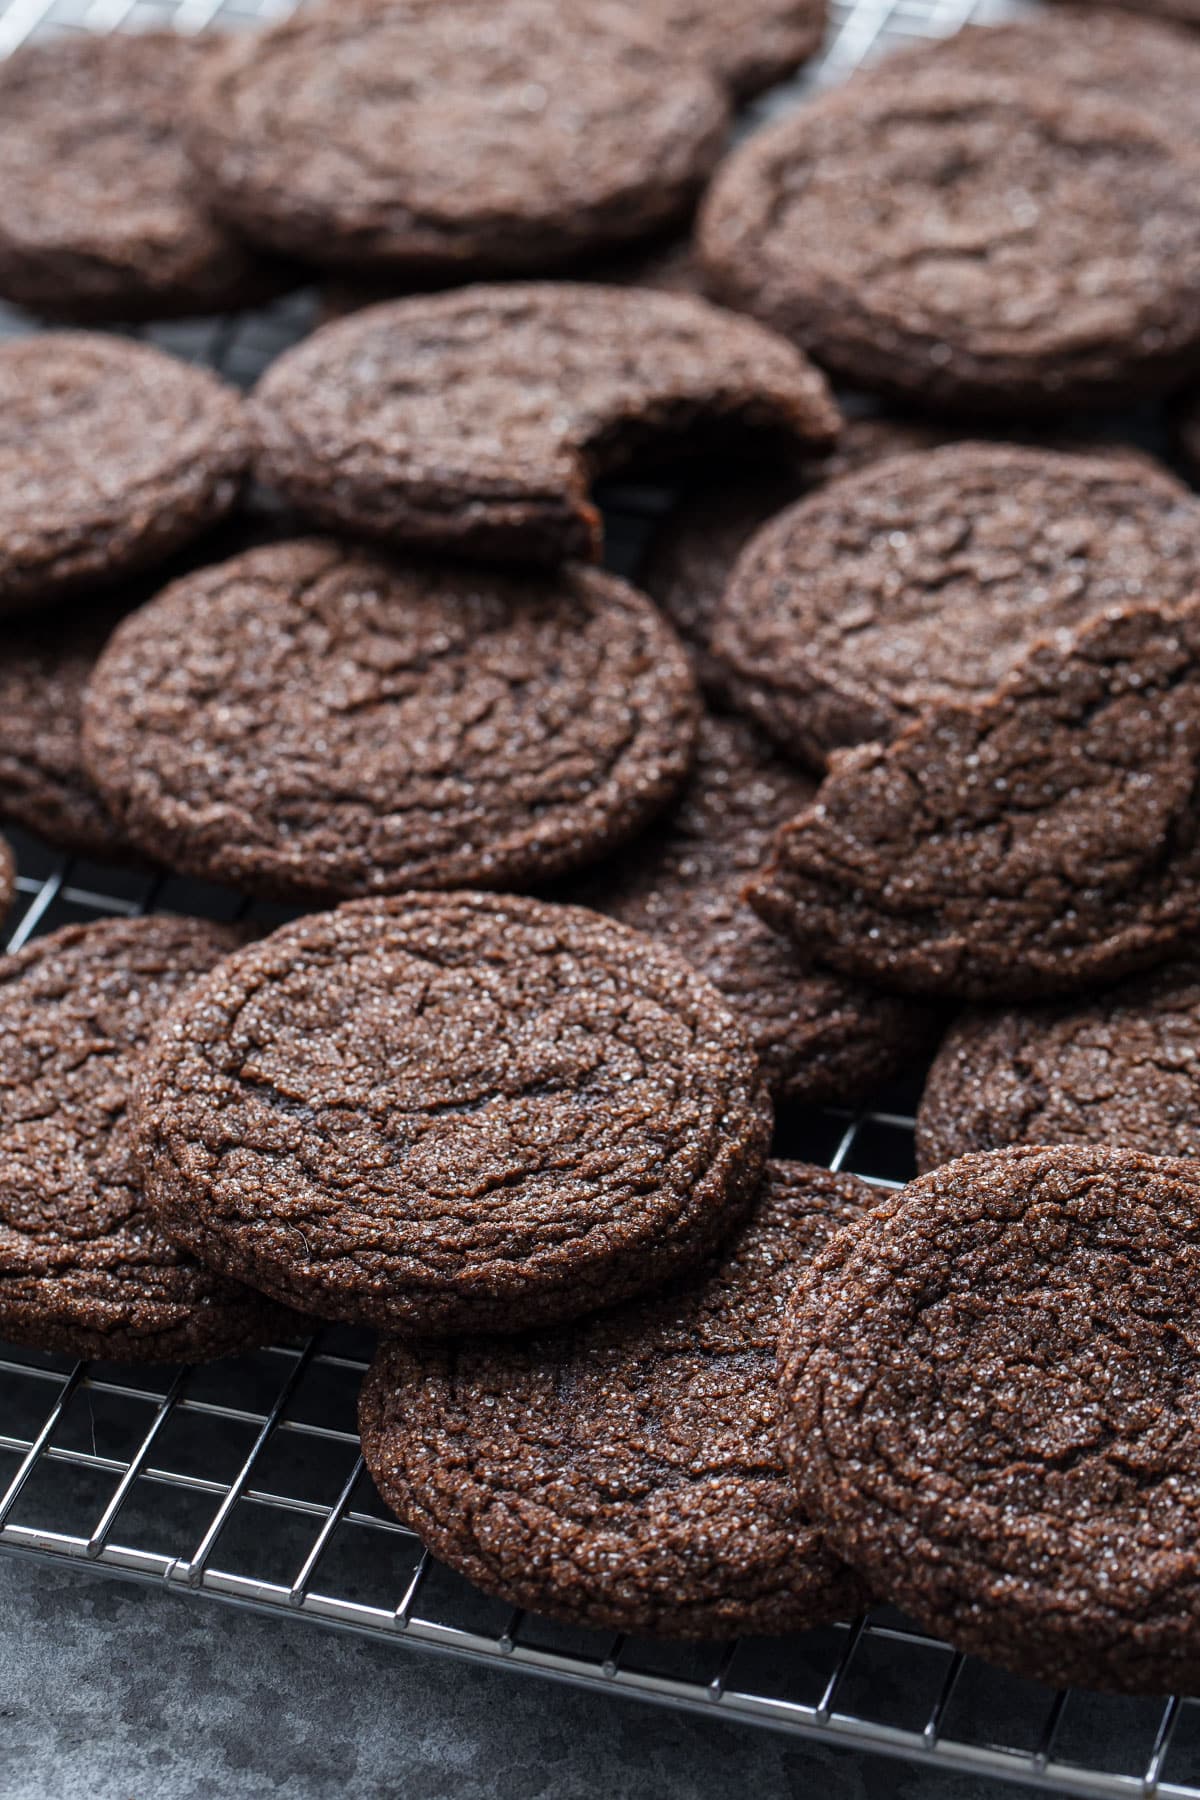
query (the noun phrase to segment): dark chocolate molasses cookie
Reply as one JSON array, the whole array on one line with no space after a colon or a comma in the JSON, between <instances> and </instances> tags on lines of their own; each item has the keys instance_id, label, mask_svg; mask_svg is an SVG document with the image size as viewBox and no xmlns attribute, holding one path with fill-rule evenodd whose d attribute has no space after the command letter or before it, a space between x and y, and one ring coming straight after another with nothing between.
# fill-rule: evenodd
<instances>
[{"instance_id":1,"label":"dark chocolate molasses cookie","mask_svg":"<svg viewBox=\"0 0 1200 1800\"><path fill-rule=\"evenodd\" d=\"M255 242L326 265L387 266L412 274L540 271L591 250L652 234L685 215L722 148L728 125L728 102L720 84L627 4L550 0L378 0L370 6L334 4L302 12L272 29L232 39L195 90L189 145L217 207Z\"/></svg>"},{"instance_id":2,"label":"dark chocolate molasses cookie","mask_svg":"<svg viewBox=\"0 0 1200 1800\"><path fill-rule=\"evenodd\" d=\"M235 933L204 922L159 915L65 927L0 961L0 1337L74 1355L130 1361L206 1360L265 1341L296 1324L256 1293L212 1274L170 1243L147 1216L133 1160L127 1106L134 1072L149 1033L173 999L243 940Z\"/></svg>"},{"instance_id":3,"label":"dark chocolate molasses cookie","mask_svg":"<svg viewBox=\"0 0 1200 1800\"><path fill-rule=\"evenodd\" d=\"M967 1011L951 1027L929 1072L917 1121L918 1166L927 1170L967 1153L1020 1144L1102 1144L1200 1160L1200 965L1190 957L1130 979L1085 1001L994 1011Z\"/></svg>"},{"instance_id":4,"label":"dark chocolate molasses cookie","mask_svg":"<svg viewBox=\"0 0 1200 1800\"><path fill-rule=\"evenodd\" d=\"M572 283L539 283L481 287L385 304L325 327L282 356L261 379L254 402L262 478L323 523L377 537L437 546L459 553L545 561L600 552L600 520L588 496L589 479L627 463L655 439L712 429L770 428L794 442L824 445L835 437L840 420L823 378L804 358L772 333L690 295Z\"/></svg>"},{"instance_id":5,"label":"dark chocolate molasses cookie","mask_svg":"<svg viewBox=\"0 0 1200 1800\"><path fill-rule=\"evenodd\" d=\"M572 890L577 900L669 944L710 980L739 1017L776 1099L847 1102L873 1090L933 1044L937 1015L915 1003L875 991L807 964L793 944L761 923L740 896L746 878L764 860L774 829L810 803L817 789L811 779L782 760L748 724L710 715L702 724L694 772L675 811Z\"/></svg>"},{"instance_id":6,"label":"dark chocolate molasses cookie","mask_svg":"<svg viewBox=\"0 0 1200 1800\"><path fill-rule=\"evenodd\" d=\"M708 194L700 226L700 245L716 292L785 332L840 375L864 387L918 398L923 405L1019 414L1050 411L1167 386L1200 366L1200 215L1194 205L1200 153L1145 110L1031 81L903 69L865 74L755 135L730 158Z\"/></svg>"},{"instance_id":7,"label":"dark chocolate molasses cookie","mask_svg":"<svg viewBox=\"0 0 1200 1800\"><path fill-rule=\"evenodd\" d=\"M1003 1001L1078 990L1170 959L1200 930L1200 825L1195 804L1200 772L1200 599L1175 609L1147 607L1114 613L1038 644L991 698L934 707L886 747L869 745L837 754L813 806L777 833L772 859L747 893L761 917L794 935L805 953L859 978L911 992Z\"/></svg>"},{"instance_id":8,"label":"dark chocolate molasses cookie","mask_svg":"<svg viewBox=\"0 0 1200 1800\"><path fill-rule=\"evenodd\" d=\"M45 333L0 343L0 613L33 607L61 593L114 580L133 569L159 562L225 514L236 500L250 457L241 400L208 373L140 343L88 333Z\"/></svg>"},{"instance_id":9,"label":"dark chocolate molasses cookie","mask_svg":"<svg viewBox=\"0 0 1200 1800\"><path fill-rule=\"evenodd\" d=\"M6 631L0 665L0 816L39 835L52 845L103 861L127 855L129 849L83 768L81 733L84 689L96 660L116 624L128 609L126 602L87 599L30 620L12 621Z\"/></svg>"},{"instance_id":10,"label":"dark chocolate molasses cookie","mask_svg":"<svg viewBox=\"0 0 1200 1800\"><path fill-rule=\"evenodd\" d=\"M780 1320L797 1274L832 1233L870 1208L880 1194L855 1178L797 1164L773 1163L750 1221L698 1279L549 1335L439 1347L384 1342L361 1392L360 1426L366 1463L384 1499L438 1557L490 1594L518 1606L588 1627L681 1638L784 1632L850 1616L864 1603L864 1591L849 1570L830 1556L801 1511L778 1449L775 1356Z\"/></svg>"},{"instance_id":11,"label":"dark chocolate molasses cookie","mask_svg":"<svg viewBox=\"0 0 1200 1800\"><path fill-rule=\"evenodd\" d=\"M740 555L717 611L710 650L732 699L797 755L820 769L834 748L888 738L928 707L989 693L1037 639L1060 627L1074 627L1114 605L1180 601L1200 591L1200 501L1146 458L1084 458L1009 446L966 443L881 461L829 484L767 525Z\"/></svg>"},{"instance_id":12,"label":"dark chocolate molasses cookie","mask_svg":"<svg viewBox=\"0 0 1200 1800\"><path fill-rule=\"evenodd\" d=\"M506 575L468 566L399 564L331 541L310 539L261 548L183 578L121 624L96 666L85 698L83 743L87 770L130 840L175 869L268 896L326 899L415 887L510 886L544 880L582 865L633 834L673 796L688 773L699 708L684 651L650 602L612 575L570 567L550 575Z\"/></svg>"},{"instance_id":13,"label":"dark chocolate molasses cookie","mask_svg":"<svg viewBox=\"0 0 1200 1800\"><path fill-rule=\"evenodd\" d=\"M40 313L73 320L138 319L215 312L253 304L282 288L282 270L264 263L212 219L197 198L197 183L177 133L189 87L212 54L212 41L160 31L66 37L30 46L0 62L0 295Z\"/></svg>"},{"instance_id":14,"label":"dark chocolate molasses cookie","mask_svg":"<svg viewBox=\"0 0 1200 1800\"><path fill-rule=\"evenodd\" d=\"M1200 1171L1192 1163L1094 1147L1014 1149L965 1158L909 1185L832 1239L801 1277L780 1339L785 1448L803 1504L874 1591L961 1649L1043 1682L1136 1692L1194 1691L1200 1679L1200 1560L1194 1521L1200 1502L1200 1443L1194 1399L1200 1382Z\"/></svg>"},{"instance_id":15,"label":"dark chocolate molasses cookie","mask_svg":"<svg viewBox=\"0 0 1200 1800\"><path fill-rule=\"evenodd\" d=\"M515 897L458 894L362 902L295 922L228 962L176 1008L158 1035L137 1096L138 1148L148 1192L165 1231L208 1263L304 1309L402 1334L519 1329L571 1318L659 1284L705 1257L751 1205L772 1125L753 1054L714 990L668 949L587 911Z\"/></svg>"}]
</instances>

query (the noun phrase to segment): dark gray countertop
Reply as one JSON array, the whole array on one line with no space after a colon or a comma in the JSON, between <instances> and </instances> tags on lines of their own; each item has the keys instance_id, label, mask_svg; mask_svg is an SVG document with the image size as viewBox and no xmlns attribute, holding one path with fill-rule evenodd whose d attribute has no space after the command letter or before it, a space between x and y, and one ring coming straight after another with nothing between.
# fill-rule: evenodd
<instances>
[{"instance_id":1,"label":"dark gray countertop","mask_svg":"<svg viewBox=\"0 0 1200 1800\"><path fill-rule=\"evenodd\" d=\"M328 1633L307 1624L256 1617L213 1603L2 1556L0 1566L0 1791L6 1800L349 1800L394 1796L424 1800L571 1800L603 1795L698 1800L746 1794L764 1800L1000 1800L1029 1790L933 1774L748 1728L702 1719Z\"/></svg>"}]
</instances>

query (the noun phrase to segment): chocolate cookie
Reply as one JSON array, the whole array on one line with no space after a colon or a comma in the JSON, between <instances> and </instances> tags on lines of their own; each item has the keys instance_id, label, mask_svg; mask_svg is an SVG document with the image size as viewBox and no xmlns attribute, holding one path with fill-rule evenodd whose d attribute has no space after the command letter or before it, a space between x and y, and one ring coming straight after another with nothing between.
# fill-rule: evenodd
<instances>
[{"instance_id":1,"label":"chocolate cookie","mask_svg":"<svg viewBox=\"0 0 1200 1800\"><path fill-rule=\"evenodd\" d=\"M103 602L90 599L55 609L36 619L13 621L6 633L0 668L0 816L35 833L52 845L103 861L128 855L130 851L84 770L81 742L84 687L105 642L128 608L124 600Z\"/></svg>"},{"instance_id":2,"label":"chocolate cookie","mask_svg":"<svg viewBox=\"0 0 1200 1800\"><path fill-rule=\"evenodd\" d=\"M1087 1000L999 1011L967 1011L950 1029L929 1072L917 1120L918 1167L929 1169L967 1153L1020 1144L1104 1144L1200 1161L1200 966L1190 956L1129 980Z\"/></svg>"},{"instance_id":3,"label":"chocolate cookie","mask_svg":"<svg viewBox=\"0 0 1200 1800\"><path fill-rule=\"evenodd\" d=\"M637 831L674 795L688 773L699 708L684 652L650 603L614 576L574 567L549 575L504 575L465 566L401 564L328 540L307 539L255 550L181 579L120 625L95 668L84 700L84 765L128 839L169 866L270 897L324 899L418 887L517 886L578 868Z\"/></svg>"},{"instance_id":4,"label":"chocolate cookie","mask_svg":"<svg viewBox=\"0 0 1200 1800\"><path fill-rule=\"evenodd\" d=\"M1140 395L1170 385L1200 366L1200 217L1194 205L1200 152L1144 110L1025 80L902 70L862 75L755 135L728 160L708 193L699 228L700 246L716 292L782 330L837 373L866 388L917 398L923 406L1011 414L1060 413L1064 406Z\"/></svg>"},{"instance_id":5,"label":"chocolate cookie","mask_svg":"<svg viewBox=\"0 0 1200 1800\"><path fill-rule=\"evenodd\" d=\"M766 928L742 901L741 887L766 854L774 829L810 803L817 789L808 776L786 764L745 722L710 715L703 720L693 777L671 816L572 890L576 899L672 946L712 983L741 1021L776 1099L848 1102L876 1088L933 1043L938 1021L930 1009L864 987L809 965L791 942Z\"/></svg>"},{"instance_id":6,"label":"chocolate cookie","mask_svg":"<svg viewBox=\"0 0 1200 1800\"><path fill-rule=\"evenodd\" d=\"M1200 1567L1194 1521L1200 1500L1200 1446L1195 1407L1200 1276L1200 1172L1193 1163L1093 1147L1013 1149L964 1159L915 1182L836 1236L801 1277L781 1337L784 1445L803 1504L874 1591L959 1648L1038 1680L1131 1692L1193 1691L1200 1676Z\"/></svg>"},{"instance_id":7,"label":"chocolate cookie","mask_svg":"<svg viewBox=\"0 0 1200 1800\"><path fill-rule=\"evenodd\" d=\"M67 926L0 962L0 1338L68 1354L128 1361L205 1361L295 1329L296 1322L246 1288L212 1274L167 1241L147 1216L133 1160L127 1106L130 1086L148 1035L171 1002L242 940L235 933L204 922L160 915Z\"/></svg>"},{"instance_id":8,"label":"chocolate cookie","mask_svg":"<svg viewBox=\"0 0 1200 1800\"><path fill-rule=\"evenodd\" d=\"M402 1334L515 1330L570 1318L655 1286L707 1256L752 1203L772 1125L752 1053L714 990L668 949L584 910L515 897L459 894L358 903L292 923L228 962L179 1004L157 1037L136 1098L139 1155L148 1193L165 1231L209 1264L305 1310Z\"/></svg>"},{"instance_id":9,"label":"chocolate cookie","mask_svg":"<svg viewBox=\"0 0 1200 1800\"><path fill-rule=\"evenodd\" d=\"M793 442L823 444L835 437L840 420L823 378L791 347L761 328L690 296L569 282L483 287L389 303L325 327L280 357L258 385L253 410L260 437L260 476L323 523L375 537L441 547L458 554L546 561L600 553L600 516L588 497L589 479L627 464L651 441L685 435L692 448L705 424L727 437L736 428L770 428Z\"/></svg>"},{"instance_id":10,"label":"chocolate cookie","mask_svg":"<svg viewBox=\"0 0 1200 1800\"><path fill-rule=\"evenodd\" d=\"M541 271L593 249L645 237L684 217L721 151L728 125L728 104L720 84L625 4L561 5L559 0L374 0L374 4L318 6L263 32L235 37L198 84L189 122L189 147L217 207L255 242L326 265L387 266L412 274Z\"/></svg>"},{"instance_id":11,"label":"chocolate cookie","mask_svg":"<svg viewBox=\"0 0 1200 1800\"><path fill-rule=\"evenodd\" d=\"M92 587L163 559L227 512L237 496L251 456L240 399L207 372L185 364L149 346L113 337L81 333L46 333L0 343L0 613L32 607L69 590Z\"/></svg>"},{"instance_id":12,"label":"chocolate cookie","mask_svg":"<svg viewBox=\"0 0 1200 1800\"><path fill-rule=\"evenodd\" d=\"M74 320L143 319L222 311L253 304L282 289L286 277L217 225L198 200L196 180L176 132L189 87L212 54L212 41L159 31L66 37L26 47L0 63L0 295L39 313Z\"/></svg>"},{"instance_id":13,"label":"chocolate cookie","mask_svg":"<svg viewBox=\"0 0 1200 1800\"><path fill-rule=\"evenodd\" d=\"M927 41L888 63L889 72L937 69L974 77L1050 81L1057 86L1142 107L1172 126L1185 144L1200 137L1200 46L1194 37L1158 20L1076 5L1035 10L995 26L967 26L949 38Z\"/></svg>"},{"instance_id":14,"label":"chocolate cookie","mask_svg":"<svg viewBox=\"0 0 1200 1800\"><path fill-rule=\"evenodd\" d=\"M794 935L805 953L851 975L902 991L1004 1001L1079 990L1170 959L1200 928L1200 844L1195 799L1200 773L1200 599L1175 609L1145 607L1110 613L1073 634L1062 633L1037 645L991 698L934 707L888 746L869 745L836 755L814 805L777 833L772 858L747 893L766 921Z\"/></svg>"},{"instance_id":15,"label":"chocolate cookie","mask_svg":"<svg viewBox=\"0 0 1200 1800\"><path fill-rule=\"evenodd\" d=\"M1077 626L1111 606L1182 600L1200 590L1200 501L1146 459L1087 458L977 443L885 460L829 484L767 525L742 553L727 584L713 627L711 653L735 702L799 757L819 768L839 746L891 738L929 707L988 694L1036 640L1054 629Z\"/></svg>"},{"instance_id":16,"label":"chocolate cookie","mask_svg":"<svg viewBox=\"0 0 1200 1800\"><path fill-rule=\"evenodd\" d=\"M856 1178L798 1164L772 1163L752 1219L698 1279L551 1334L513 1340L486 1339L443 1347L384 1341L363 1387L359 1423L367 1465L383 1498L440 1558L494 1597L581 1626L670 1637L697 1638L801 1629L859 1611L866 1595L850 1571L828 1555L800 1509L777 1447L776 1344L781 1317L796 1276L830 1234L871 1206L879 1194Z\"/></svg>"}]
</instances>

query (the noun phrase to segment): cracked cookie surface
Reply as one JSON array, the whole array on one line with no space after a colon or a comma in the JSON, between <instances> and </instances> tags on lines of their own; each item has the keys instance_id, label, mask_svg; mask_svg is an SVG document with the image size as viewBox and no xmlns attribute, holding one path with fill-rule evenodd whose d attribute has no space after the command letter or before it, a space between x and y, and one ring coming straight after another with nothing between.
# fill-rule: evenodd
<instances>
[{"instance_id":1,"label":"cracked cookie surface","mask_svg":"<svg viewBox=\"0 0 1200 1800\"><path fill-rule=\"evenodd\" d=\"M556 0L399 0L312 8L272 28L232 40L198 84L187 122L188 148L212 188L211 202L254 241L322 264L391 267L413 276L452 272L459 278L545 269L589 251L650 235L683 218L722 150L730 116L724 87L629 5L562 5Z\"/></svg>"},{"instance_id":2,"label":"cracked cookie surface","mask_svg":"<svg viewBox=\"0 0 1200 1800\"><path fill-rule=\"evenodd\" d=\"M269 896L333 898L412 887L517 886L576 868L633 834L668 801L687 775L699 706L683 649L650 603L616 578L587 568L506 575L467 566L398 563L327 540L308 539L260 548L183 578L121 624L93 671L84 706L85 765L129 839L169 866Z\"/></svg>"},{"instance_id":3,"label":"cracked cookie surface","mask_svg":"<svg viewBox=\"0 0 1200 1800\"><path fill-rule=\"evenodd\" d=\"M867 745L837 754L813 806L777 832L771 859L747 891L755 910L819 961L890 989L983 1000L1038 998L1110 981L1177 955L1200 926L1200 854L1196 800L1200 769L1200 600L1176 607L1113 611L1078 631L1043 640L989 699L934 707L887 746Z\"/></svg>"},{"instance_id":4,"label":"cracked cookie surface","mask_svg":"<svg viewBox=\"0 0 1200 1800\"><path fill-rule=\"evenodd\" d=\"M777 327L843 378L868 389L917 398L923 406L1023 415L1138 395L1171 385L1200 365L1200 222L1193 204L1200 153L1144 110L1030 81L886 67L859 77L755 135L728 159L707 194L699 226L699 243L715 293Z\"/></svg>"},{"instance_id":5,"label":"cracked cookie surface","mask_svg":"<svg viewBox=\"0 0 1200 1800\"><path fill-rule=\"evenodd\" d=\"M1100 1147L1010 1149L969 1157L913 1182L838 1235L800 1276L780 1339L784 1449L806 1509L874 1591L962 1650L1047 1683L1136 1692L1192 1692L1200 1678L1200 1569L1194 1524L1200 1497L1196 1296L1200 1288L1200 1175L1192 1163Z\"/></svg>"},{"instance_id":6,"label":"cracked cookie surface","mask_svg":"<svg viewBox=\"0 0 1200 1800\"><path fill-rule=\"evenodd\" d=\"M0 613L32 608L69 591L98 585L163 560L227 513L237 498L251 460L241 398L211 375L149 346L111 336L81 333L40 333L0 344Z\"/></svg>"},{"instance_id":7,"label":"cracked cookie surface","mask_svg":"<svg viewBox=\"0 0 1200 1800\"><path fill-rule=\"evenodd\" d=\"M204 1361L285 1335L298 1324L251 1290L212 1274L168 1241L146 1212L132 1153L128 1101L136 1067L150 1032L175 997L243 941L241 934L200 921L158 915L64 927L0 962L0 1337L68 1354L128 1361Z\"/></svg>"},{"instance_id":8,"label":"cracked cookie surface","mask_svg":"<svg viewBox=\"0 0 1200 1800\"><path fill-rule=\"evenodd\" d=\"M716 992L680 959L651 940L584 910L515 897L457 894L357 903L297 921L227 962L178 1006L157 1036L137 1094L138 1150L149 1198L165 1231L208 1263L299 1308L404 1335L469 1330L513 1331L570 1318L659 1284L705 1257L749 1209L766 1153L772 1117L752 1052Z\"/></svg>"},{"instance_id":9,"label":"cracked cookie surface","mask_svg":"<svg viewBox=\"0 0 1200 1800\"><path fill-rule=\"evenodd\" d=\"M325 327L278 359L258 384L252 407L260 441L259 474L322 523L371 536L439 546L453 553L546 561L600 553L600 517L588 496L589 480L629 461L647 443L712 431L772 430L799 444L826 445L841 422L823 377L792 347L762 328L691 295L564 282L488 286L388 303Z\"/></svg>"},{"instance_id":10,"label":"cracked cookie surface","mask_svg":"<svg viewBox=\"0 0 1200 1800\"><path fill-rule=\"evenodd\" d=\"M283 269L265 263L215 222L197 199L197 183L179 136L179 120L190 86L213 53L213 40L159 31L85 34L27 46L0 63L0 295L48 317L86 321L147 319L218 312L255 304L282 289Z\"/></svg>"},{"instance_id":11,"label":"cracked cookie surface","mask_svg":"<svg viewBox=\"0 0 1200 1800\"><path fill-rule=\"evenodd\" d=\"M367 1465L383 1497L439 1557L491 1595L560 1619L596 1628L695 1638L801 1629L856 1612L865 1597L853 1574L828 1554L799 1507L778 1450L774 1361L779 1322L796 1274L830 1234L871 1206L879 1194L856 1178L792 1163L771 1163L750 1221L696 1280L556 1332L509 1341L477 1340L444 1348L384 1342L363 1387L359 1421Z\"/></svg>"},{"instance_id":12,"label":"cracked cookie surface","mask_svg":"<svg viewBox=\"0 0 1200 1800\"><path fill-rule=\"evenodd\" d=\"M713 984L738 1017L758 1054L764 1076L777 1100L847 1102L876 1088L933 1044L938 1019L932 1008L882 993L809 964L789 940L767 928L742 900L742 887L768 851L773 830L811 802L817 787L805 773L788 765L752 727L731 717L707 715L702 722L694 770L676 807L643 838L571 887L571 897L671 946Z\"/></svg>"},{"instance_id":13,"label":"cracked cookie surface","mask_svg":"<svg viewBox=\"0 0 1200 1800\"><path fill-rule=\"evenodd\" d=\"M929 1071L917 1119L917 1165L925 1171L964 1154L1019 1144L1102 1144L1200 1161L1200 964L1187 958L1130 979L1086 1001L963 1014L951 1027Z\"/></svg>"},{"instance_id":14,"label":"cracked cookie surface","mask_svg":"<svg viewBox=\"0 0 1200 1800\"><path fill-rule=\"evenodd\" d=\"M935 705L989 693L1038 639L1061 627L1076 627L1110 607L1182 601L1200 590L1200 501L1146 458L1094 458L982 443L962 443L885 460L828 484L762 528L738 558L717 610L710 651L732 700L796 755L819 769L837 747L892 739L908 722Z\"/></svg>"}]
</instances>

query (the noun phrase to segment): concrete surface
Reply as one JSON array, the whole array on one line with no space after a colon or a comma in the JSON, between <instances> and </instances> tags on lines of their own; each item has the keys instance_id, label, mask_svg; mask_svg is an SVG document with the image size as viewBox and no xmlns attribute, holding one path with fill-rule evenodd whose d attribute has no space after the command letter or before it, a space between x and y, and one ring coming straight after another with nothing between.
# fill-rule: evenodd
<instances>
[{"instance_id":1,"label":"concrete surface","mask_svg":"<svg viewBox=\"0 0 1200 1800\"><path fill-rule=\"evenodd\" d=\"M757 1800L1001 1800L1028 1790L912 1770L732 1725L665 1714L659 1710L322 1632L305 1623L259 1618L220 1605L0 1556L0 1795L3 1800L381 1800L580 1800L593 1796L696 1800L748 1795Z\"/></svg>"}]
</instances>

